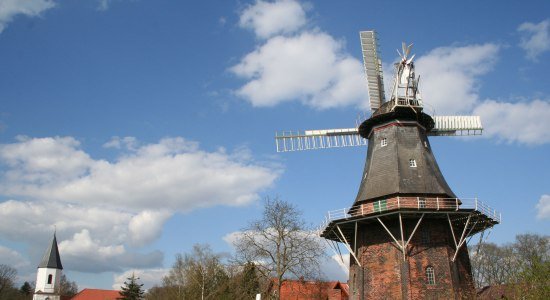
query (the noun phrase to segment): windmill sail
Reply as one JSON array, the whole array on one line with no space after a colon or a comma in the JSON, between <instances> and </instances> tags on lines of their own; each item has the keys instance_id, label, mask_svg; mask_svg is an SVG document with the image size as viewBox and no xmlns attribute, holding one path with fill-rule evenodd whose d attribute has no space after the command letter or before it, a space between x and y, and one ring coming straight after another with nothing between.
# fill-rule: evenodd
<instances>
[{"instance_id":1,"label":"windmill sail","mask_svg":"<svg viewBox=\"0 0 550 300\"><path fill-rule=\"evenodd\" d=\"M307 130L303 131L284 131L276 133L275 137L277 152L285 152L320 149L331 148L361 146L366 146L369 141L360 136L357 128L343 128L341 129ZM430 136L458 136L481 135L483 130L482 124L479 116L432 116L435 124L433 129L426 133Z\"/></svg>"},{"instance_id":2,"label":"windmill sail","mask_svg":"<svg viewBox=\"0 0 550 300\"><path fill-rule=\"evenodd\" d=\"M277 152L284 152L306 150L341 147L362 146L367 145L367 140L361 137L358 132L357 128L344 128L342 129L308 130L304 131L284 131L276 134L275 138L277 150Z\"/></svg>"},{"instance_id":3,"label":"windmill sail","mask_svg":"<svg viewBox=\"0 0 550 300\"><path fill-rule=\"evenodd\" d=\"M434 128L427 134L433 136L451 136L474 135L481 135L483 130L482 124L479 116L432 116L435 123Z\"/></svg>"},{"instance_id":4,"label":"windmill sail","mask_svg":"<svg viewBox=\"0 0 550 300\"><path fill-rule=\"evenodd\" d=\"M379 108L381 104L385 101L383 80L383 76L381 60L378 55L378 49L375 31L360 31L360 37L365 71L368 85L368 91L371 109L373 112Z\"/></svg>"}]
</instances>

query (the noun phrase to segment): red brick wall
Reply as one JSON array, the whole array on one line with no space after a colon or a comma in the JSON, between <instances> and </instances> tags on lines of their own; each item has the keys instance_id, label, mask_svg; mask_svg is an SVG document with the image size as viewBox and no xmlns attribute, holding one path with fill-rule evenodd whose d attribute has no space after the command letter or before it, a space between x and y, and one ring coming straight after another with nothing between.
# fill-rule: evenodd
<instances>
[{"instance_id":1,"label":"red brick wall","mask_svg":"<svg viewBox=\"0 0 550 300\"><path fill-rule=\"evenodd\" d=\"M349 280L350 288L350 299L363 299L359 296L364 293L364 299L450 299L473 298L474 290L469 259L466 246L460 251L455 262L451 262L454 252L454 242L446 219L430 219L426 216L422 222L407 248L407 260L403 262L403 255L386 231L378 222L360 226L358 238L358 255L363 267L363 271L351 260L350 276ZM393 220L383 220L396 239L401 240L398 220L396 216ZM405 242L415 227L417 219L404 219L403 222L405 230ZM436 285L427 285L426 269L429 265L434 268ZM429 230L430 242L425 245L421 239L421 230Z\"/></svg>"}]
</instances>

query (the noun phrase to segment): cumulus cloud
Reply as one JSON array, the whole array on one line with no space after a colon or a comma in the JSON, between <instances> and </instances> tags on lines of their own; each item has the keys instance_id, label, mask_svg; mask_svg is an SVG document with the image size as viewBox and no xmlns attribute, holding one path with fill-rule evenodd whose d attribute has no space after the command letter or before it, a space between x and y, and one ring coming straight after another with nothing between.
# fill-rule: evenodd
<instances>
[{"instance_id":1,"label":"cumulus cloud","mask_svg":"<svg viewBox=\"0 0 550 300\"><path fill-rule=\"evenodd\" d=\"M212 152L201 151L196 143L180 138L166 138L157 143L144 145L112 162L91 159L89 155L79 148L79 143L74 138L52 138L22 139L15 143L0 146L0 157L6 162L8 169L0 174L3 181L0 185L0 193L13 196L21 196L60 201L68 203L91 203L113 207L126 207L135 211L146 209L154 210L160 206L170 210L189 211L197 208L218 205L242 205L258 199L258 192L270 186L279 175L280 170L267 167L236 154L228 154L222 149Z\"/></svg>"},{"instance_id":2,"label":"cumulus cloud","mask_svg":"<svg viewBox=\"0 0 550 300\"><path fill-rule=\"evenodd\" d=\"M520 25L517 30L521 33L521 40L519 46L526 51L526 57L531 60L537 60L538 56L545 52L550 50L550 19L547 19L536 24L528 22L526 22Z\"/></svg>"},{"instance_id":3,"label":"cumulus cloud","mask_svg":"<svg viewBox=\"0 0 550 300\"><path fill-rule=\"evenodd\" d=\"M550 195L546 194L542 195L538 202L536 206L537 212L537 218L540 219L550 219Z\"/></svg>"},{"instance_id":4,"label":"cumulus cloud","mask_svg":"<svg viewBox=\"0 0 550 300\"><path fill-rule=\"evenodd\" d=\"M257 107L270 107L285 102L298 101L305 105L318 109L323 109L353 105L363 108L367 105L367 91L361 63L346 52L341 41L318 29L307 29L306 9L303 4L293 0L283 0L274 2L258 1L243 10L240 15L240 26L254 31L257 36L264 39L254 50L243 57L239 63L230 68L231 73L247 81L243 86L236 90L236 94Z\"/></svg>"},{"instance_id":5,"label":"cumulus cloud","mask_svg":"<svg viewBox=\"0 0 550 300\"><path fill-rule=\"evenodd\" d=\"M128 270L118 275L114 275L114 283L111 287L115 290L120 290L121 286L123 286L125 281L133 275L139 278L138 282L143 284L144 289L148 289L156 285L161 284L162 278L168 274L169 269L157 268L152 269L134 269Z\"/></svg>"},{"instance_id":6,"label":"cumulus cloud","mask_svg":"<svg viewBox=\"0 0 550 300\"><path fill-rule=\"evenodd\" d=\"M321 271L323 276L325 280L337 280L341 282L347 282L349 275L349 254L342 253L342 258L338 255L334 255L325 257L323 262L321 264Z\"/></svg>"},{"instance_id":7,"label":"cumulus cloud","mask_svg":"<svg viewBox=\"0 0 550 300\"><path fill-rule=\"evenodd\" d=\"M0 245L0 262L9 262L9 265L17 269L24 268L29 266L29 261L23 257L20 253L12 249Z\"/></svg>"},{"instance_id":8,"label":"cumulus cloud","mask_svg":"<svg viewBox=\"0 0 550 300\"><path fill-rule=\"evenodd\" d=\"M39 16L43 12L54 7L57 4L52 0L27 0L23 1L19 0L4 0L0 2L0 33L4 30L8 23L12 21L17 15L25 15L30 17L34 17Z\"/></svg>"},{"instance_id":9,"label":"cumulus cloud","mask_svg":"<svg viewBox=\"0 0 550 300\"><path fill-rule=\"evenodd\" d=\"M0 237L12 240L24 241L33 245L46 245L55 225L63 254L63 260L74 270L95 272L110 271L121 271L127 268L149 268L159 266L163 256L161 252L137 253L134 249L150 244L160 236L165 222L176 212L185 212L204 207L219 205L243 205L259 198L258 193L272 185L281 172L280 168L253 161L250 151L240 148L230 154L222 149L211 152L200 150L198 143L179 138L167 138L156 143L141 145L133 139L117 139L129 141L136 146L132 149L121 145L119 158L110 161L93 158L81 148L80 142L71 137L59 137L37 138L19 137L14 143L0 145L0 195L7 199L14 198L0 203Z\"/></svg>"},{"instance_id":10,"label":"cumulus cloud","mask_svg":"<svg viewBox=\"0 0 550 300\"><path fill-rule=\"evenodd\" d=\"M147 210L141 212L137 215L133 216L129 223L129 228L130 238L133 244L140 246L145 245L153 241L158 237L159 237L165 222L171 215L169 212L163 211L151 211Z\"/></svg>"},{"instance_id":11,"label":"cumulus cloud","mask_svg":"<svg viewBox=\"0 0 550 300\"><path fill-rule=\"evenodd\" d=\"M100 238L93 238L87 229L83 229L82 231L75 233L71 239L61 241L59 244L59 250L65 264L70 265L72 270L91 272L119 271L129 267L157 267L162 265L163 255L160 251L154 251L146 254L127 252L126 248L122 245L112 245L104 244Z\"/></svg>"},{"instance_id":12,"label":"cumulus cloud","mask_svg":"<svg viewBox=\"0 0 550 300\"><path fill-rule=\"evenodd\" d=\"M274 35L282 33L291 33L303 27L306 23L306 16L304 7L299 2L292 0L281 0L276 2L258 1L253 4L246 7L241 13L239 21L239 25L243 28L253 30L256 35L261 38L268 38Z\"/></svg>"},{"instance_id":13,"label":"cumulus cloud","mask_svg":"<svg viewBox=\"0 0 550 300\"><path fill-rule=\"evenodd\" d=\"M486 100L481 103L475 108L473 114L482 116L482 121L484 125L484 136L489 137L493 137L508 142L515 142L524 144L535 145L545 144L550 142L550 133L547 128L550 128L550 101L536 100L529 102L508 103L491 100Z\"/></svg>"},{"instance_id":14,"label":"cumulus cloud","mask_svg":"<svg viewBox=\"0 0 550 300\"><path fill-rule=\"evenodd\" d=\"M421 77L420 87L425 106L429 111L432 107L438 115L470 112L471 110L479 100L477 83L480 76L491 70L497 59L497 55L499 51L499 45L488 43L481 45L471 45L459 47L443 47L437 48L418 58L416 62L416 71Z\"/></svg>"},{"instance_id":15,"label":"cumulus cloud","mask_svg":"<svg viewBox=\"0 0 550 300\"><path fill-rule=\"evenodd\" d=\"M252 105L260 107L267 107L290 101L299 101L306 105L320 109L353 105L362 106L366 105L367 93L361 63L343 51L343 45L328 34L321 32L304 32L298 35L290 37L278 36L271 38L263 45L247 55L236 65L230 69L235 74L250 81L236 91L238 95L248 100Z\"/></svg>"}]
</instances>

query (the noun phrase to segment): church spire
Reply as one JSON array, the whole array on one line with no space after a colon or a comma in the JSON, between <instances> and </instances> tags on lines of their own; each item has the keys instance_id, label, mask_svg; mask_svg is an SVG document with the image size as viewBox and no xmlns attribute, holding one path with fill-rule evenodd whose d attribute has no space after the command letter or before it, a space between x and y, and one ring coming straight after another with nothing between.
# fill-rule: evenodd
<instances>
[{"instance_id":1,"label":"church spire","mask_svg":"<svg viewBox=\"0 0 550 300\"><path fill-rule=\"evenodd\" d=\"M45 253L38 267L39 268L49 268L62 270L63 269L58 249L56 237L56 236L55 232L54 234L51 245L50 246Z\"/></svg>"}]
</instances>

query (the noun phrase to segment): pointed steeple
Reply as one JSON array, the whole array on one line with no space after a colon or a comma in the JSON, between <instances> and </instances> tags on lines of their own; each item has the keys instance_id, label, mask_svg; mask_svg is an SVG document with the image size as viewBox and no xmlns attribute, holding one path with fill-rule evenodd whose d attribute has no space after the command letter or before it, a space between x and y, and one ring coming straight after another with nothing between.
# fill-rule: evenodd
<instances>
[{"instance_id":1,"label":"pointed steeple","mask_svg":"<svg viewBox=\"0 0 550 300\"><path fill-rule=\"evenodd\" d=\"M50 268L62 270L63 269L58 249L56 237L56 236L55 232L54 234L51 245L50 246L45 253L38 267L39 268Z\"/></svg>"}]
</instances>

